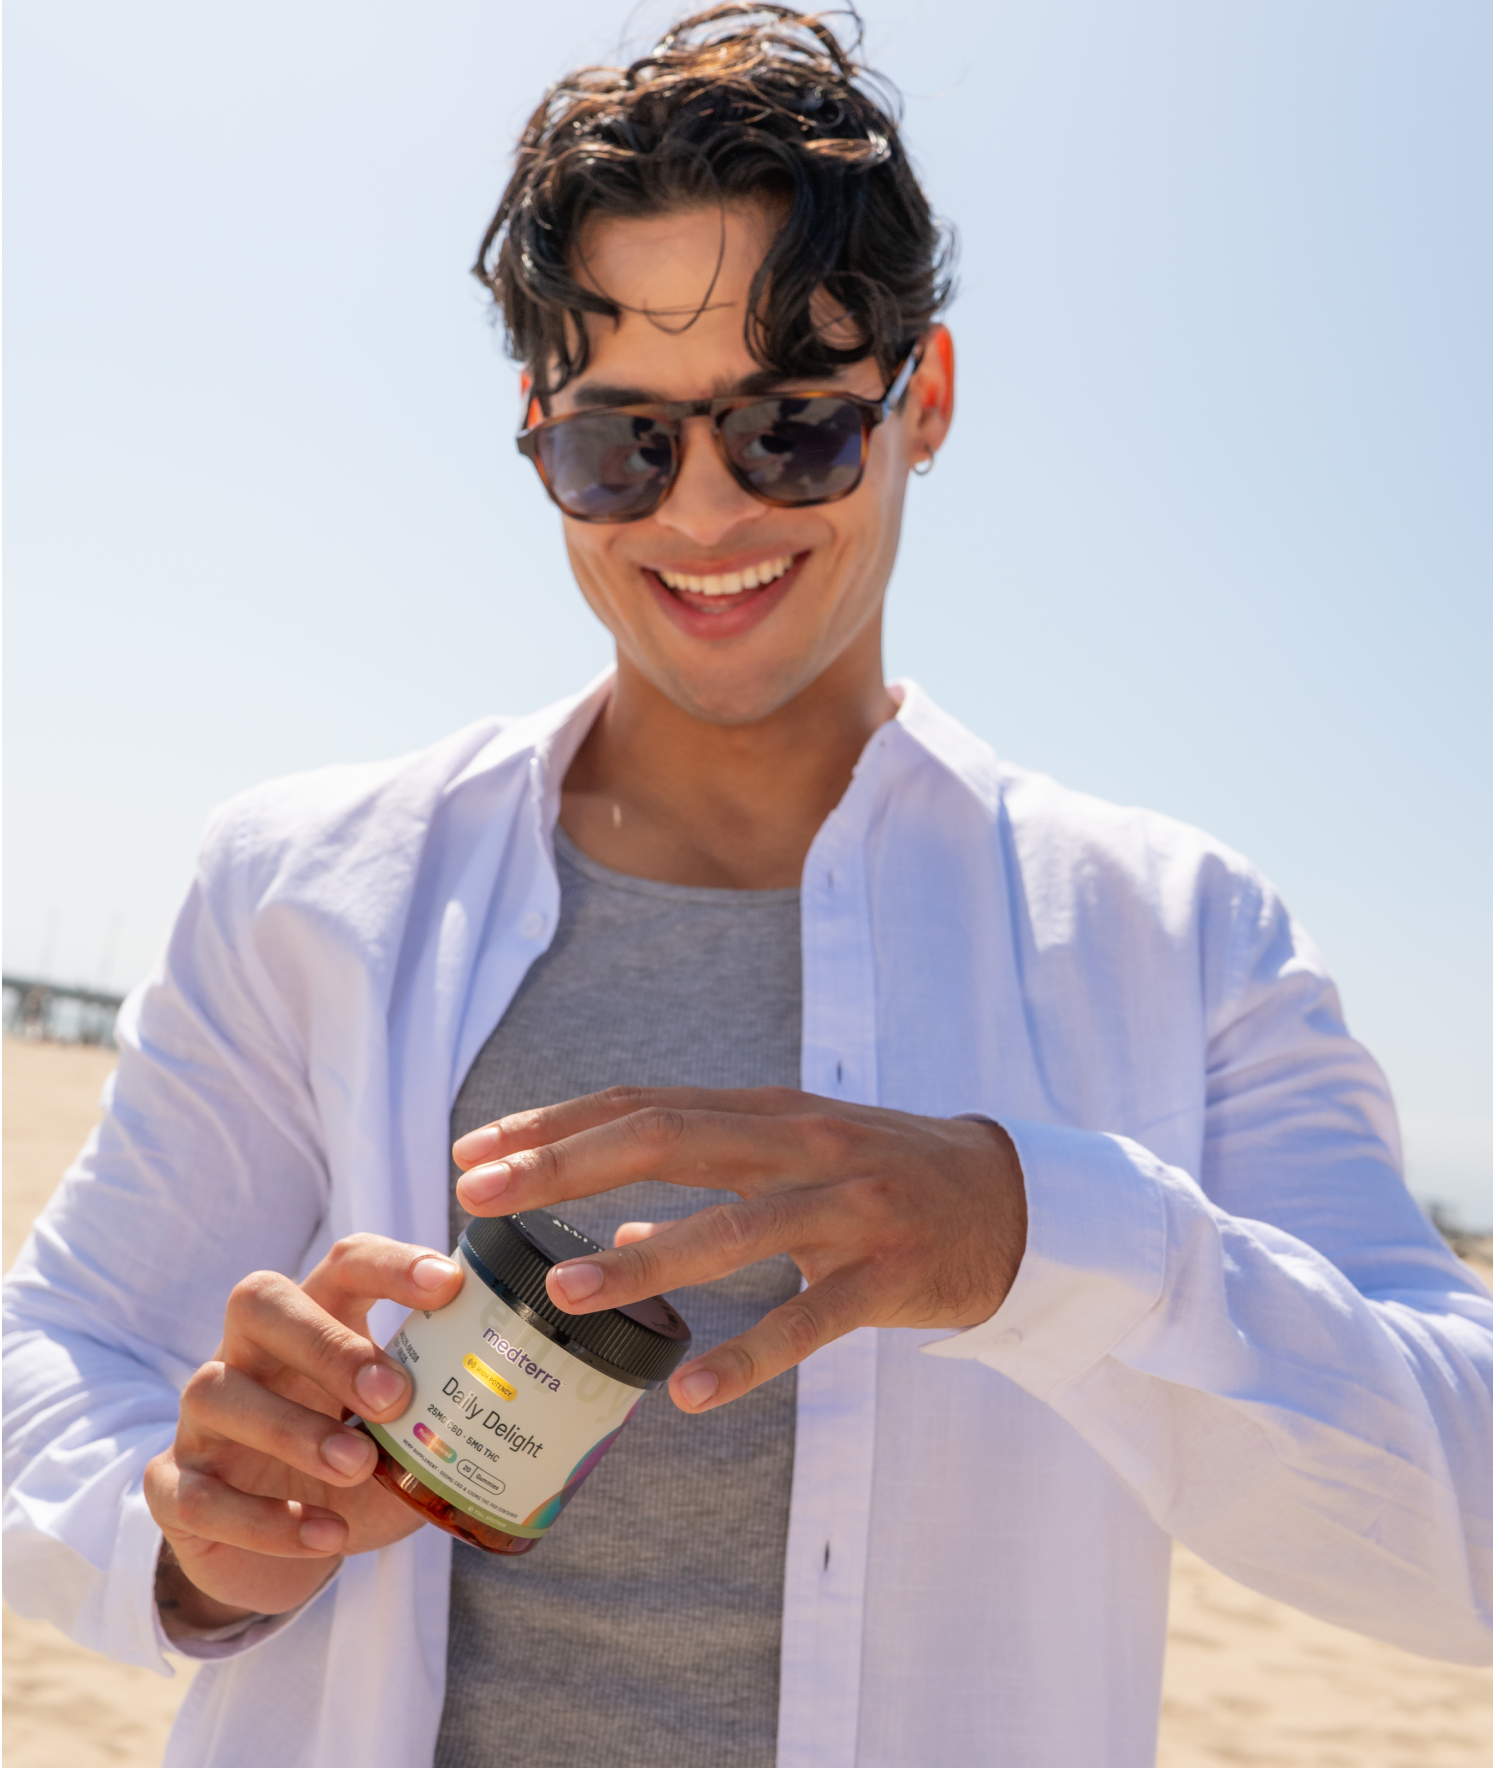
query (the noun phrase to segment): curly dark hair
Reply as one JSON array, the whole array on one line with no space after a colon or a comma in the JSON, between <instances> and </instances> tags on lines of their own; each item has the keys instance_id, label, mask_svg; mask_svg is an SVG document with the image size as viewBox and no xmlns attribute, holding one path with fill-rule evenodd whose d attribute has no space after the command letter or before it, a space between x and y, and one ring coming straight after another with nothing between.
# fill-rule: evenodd
<instances>
[{"instance_id":1,"label":"curly dark hair","mask_svg":"<svg viewBox=\"0 0 1493 1768\"><path fill-rule=\"evenodd\" d=\"M851 7L854 36L847 48L819 15L734 0L683 19L645 56L625 68L585 67L552 86L531 117L519 142L513 174L483 239L472 273L492 292L511 355L533 372L542 399L585 370L589 356L583 313L620 318L619 304L575 280L575 244L582 224L593 216L645 216L677 208L764 196L780 204L785 219L751 287L744 339L755 360L786 377L813 377L873 355L889 375L952 294L953 230L935 219L898 137L899 101L890 85L857 62L861 22ZM821 288L842 308L851 325L827 335L810 306Z\"/></svg>"}]
</instances>

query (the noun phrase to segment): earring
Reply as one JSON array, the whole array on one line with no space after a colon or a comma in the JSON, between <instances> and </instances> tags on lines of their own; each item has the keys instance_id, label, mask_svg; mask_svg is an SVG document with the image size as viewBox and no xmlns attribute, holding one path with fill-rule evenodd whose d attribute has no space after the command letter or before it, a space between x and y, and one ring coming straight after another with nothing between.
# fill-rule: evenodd
<instances>
[{"instance_id":1,"label":"earring","mask_svg":"<svg viewBox=\"0 0 1493 1768\"><path fill-rule=\"evenodd\" d=\"M917 476L926 477L933 469L936 457L935 452L930 450L925 460L911 468Z\"/></svg>"}]
</instances>

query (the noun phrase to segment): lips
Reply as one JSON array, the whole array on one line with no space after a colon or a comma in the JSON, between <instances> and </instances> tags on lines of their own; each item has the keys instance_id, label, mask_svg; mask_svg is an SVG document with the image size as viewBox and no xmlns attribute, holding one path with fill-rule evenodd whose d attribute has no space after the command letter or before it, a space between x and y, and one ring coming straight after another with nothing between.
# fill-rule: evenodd
<instances>
[{"instance_id":1,"label":"lips","mask_svg":"<svg viewBox=\"0 0 1493 1768\"><path fill-rule=\"evenodd\" d=\"M792 588L810 554L782 554L725 572L699 573L644 566L643 575L672 623L693 638L720 640L740 637L764 620Z\"/></svg>"}]
</instances>

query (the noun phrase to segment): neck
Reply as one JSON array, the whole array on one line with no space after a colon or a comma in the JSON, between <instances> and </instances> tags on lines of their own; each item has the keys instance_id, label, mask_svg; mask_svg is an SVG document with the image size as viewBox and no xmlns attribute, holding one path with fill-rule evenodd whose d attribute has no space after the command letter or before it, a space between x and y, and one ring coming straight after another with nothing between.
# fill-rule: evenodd
<instances>
[{"instance_id":1,"label":"neck","mask_svg":"<svg viewBox=\"0 0 1493 1768\"><path fill-rule=\"evenodd\" d=\"M797 886L814 835L842 797L861 752L874 731L897 712L882 679L878 646L872 669L843 658L790 702L751 724L722 725L703 720L679 708L623 657L614 691L569 768L562 791L561 825L580 848L601 863L631 875L686 885L757 889Z\"/></svg>"}]
</instances>

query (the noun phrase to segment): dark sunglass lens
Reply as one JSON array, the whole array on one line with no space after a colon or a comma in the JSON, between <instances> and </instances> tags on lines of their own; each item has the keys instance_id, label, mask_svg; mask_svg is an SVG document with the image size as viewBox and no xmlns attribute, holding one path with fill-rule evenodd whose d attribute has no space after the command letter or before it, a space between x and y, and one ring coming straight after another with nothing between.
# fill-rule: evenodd
<instances>
[{"instance_id":1,"label":"dark sunglass lens","mask_svg":"<svg viewBox=\"0 0 1493 1768\"><path fill-rule=\"evenodd\" d=\"M822 397L761 400L728 413L721 430L731 461L758 495L773 503L788 505L830 500L855 486L863 466L863 428L859 409L845 400Z\"/></svg>"},{"instance_id":2,"label":"dark sunglass lens","mask_svg":"<svg viewBox=\"0 0 1493 1768\"><path fill-rule=\"evenodd\" d=\"M540 432L539 453L549 483L561 507L570 515L589 520L629 520L648 513L658 502L673 470L673 438L650 417L622 412L594 412L570 418Z\"/></svg>"}]
</instances>

